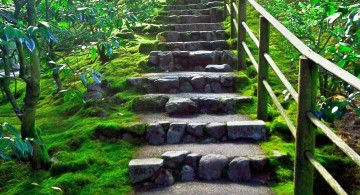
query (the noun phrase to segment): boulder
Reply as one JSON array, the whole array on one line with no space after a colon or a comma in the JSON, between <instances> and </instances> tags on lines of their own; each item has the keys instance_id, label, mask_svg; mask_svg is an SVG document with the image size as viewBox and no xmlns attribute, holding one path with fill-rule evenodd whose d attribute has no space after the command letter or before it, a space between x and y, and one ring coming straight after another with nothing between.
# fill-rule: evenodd
<instances>
[{"instance_id":1,"label":"boulder","mask_svg":"<svg viewBox=\"0 0 360 195\"><path fill-rule=\"evenodd\" d=\"M181 83L180 87L180 91L183 92L188 93L193 91L193 89L192 85L188 82L183 82L185 83Z\"/></svg>"},{"instance_id":2,"label":"boulder","mask_svg":"<svg viewBox=\"0 0 360 195\"><path fill-rule=\"evenodd\" d=\"M263 156L254 156L256 157L251 157L250 166L251 171L257 173L262 172L265 168L269 160L267 157Z\"/></svg>"},{"instance_id":3,"label":"boulder","mask_svg":"<svg viewBox=\"0 0 360 195\"><path fill-rule=\"evenodd\" d=\"M174 58L171 51L166 51L164 52L160 52L158 53L159 59L159 66L160 70L165 71L172 71L174 68Z\"/></svg>"},{"instance_id":4,"label":"boulder","mask_svg":"<svg viewBox=\"0 0 360 195\"><path fill-rule=\"evenodd\" d=\"M211 84L211 88L214 93L222 93L223 91L223 89L220 83L218 82L212 82Z\"/></svg>"},{"instance_id":5,"label":"boulder","mask_svg":"<svg viewBox=\"0 0 360 195\"><path fill-rule=\"evenodd\" d=\"M186 128L186 123L172 123L167 133L167 143L170 144L176 144L181 142L183 137L184 137L185 132Z\"/></svg>"},{"instance_id":6,"label":"boulder","mask_svg":"<svg viewBox=\"0 0 360 195\"><path fill-rule=\"evenodd\" d=\"M205 78L202 76L196 76L192 78L191 81L191 85L196 89L203 89L205 85Z\"/></svg>"},{"instance_id":7,"label":"boulder","mask_svg":"<svg viewBox=\"0 0 360 195\"><path fill-rule=\"evenodd\" d=\"M128 78L127 80L127 83L126 83L128 87L139 87L144 83L144 79L141 77L136 77L132 78Z\"/></svg>"},{"instance_id":8,"label":"boulder","mask_svg":"<svg viewBox=\"0 0 360 195\"><path fill-rule=\"evenodd\" d=\"M143 111L155 111L159 112L161 111L165 111L165 106L168 101L169 101L169 97L165 95L157 95L153 96L145 95L147 96L142 96L139 98L135 100L133 105L136 112Z\"/></svg>"},{"instance_id":9,"label":"boulder","mask_svg":"<svg viewBox=\"0 0 360 195\"><path fill-rule=\"evenodd\" d=\"M149 66L153 66L155 67L159 66L159 51L152 51L149 56L148 63Z\"/></svg>"},{"instance_id":10,"label":"boulder","mask_svg":"<svg viewBox=\"0 0 360 195\"><path fill-rule=\"evenodd\" d=\"M191 166L187 165L186 165L182 167L181 170L181 181L183 182L194 181L195 179L195 174L194 170Z\"/></svg>"},{"instance_id":11,"label":"boulder","mask_svg":"<svg viewBox=\"0 0 360 195\"><path fill-rule=\"evenodd\" d=\"M183 143L196 143L197 142L197 138L191 135L186 135L183 139Z\"/></svg>"},{"instance_id":12,"label":"boulder","mask_svg":"<svg viewBox=\"0 0 360 195\"><path fill-rule=\"evenodd\" d=\"M154 84L160 92L167 92L172 89L179 89L180 85L179 78L177 77L163 77L165 78L160 78L154 81Z\"/></svg>"},{"instance_id":13,"label":"boulder","mask_svg":"<svg viewBox=\"0 0 360 195\"><path fill-rule=\"evenodd\" d=\"M206 126L206 132L212 137L218 140L221 139L226 132L226 127L225 123L211 123Z\"/></svg>"},{"instance_id":14,"label":"boulder","mask_svg":"<svg viewBox=\"0 0 360 195\"><path fill-rule=\"evenodd\" d=\"M202 157L199 162L199 177L206 180L210 181L211 180L221 179L223 170L227 166L228 160L225 155L209 154Z\"/></svg>"},{"instance_id":15,"label":"boulder","mask_svg":"<svg viewBox=\"0 0 360 195\"><path fill-rule=\"evenodd\" d=\"M173 98L175 99L170 99L167 103L165 107L168 114L171 115L184 115L193 114L197 112L197 105L195 102L188 98Z\"/></svg>"},{"instance_id":16,"label":"boulder","mask_svg":"<svg viewBox=\"0 0 360 195\"><path fill-rule=\"evenodd\" d=\"M206 66L205 69L206 72L231 72L232 70L231 66L227 64L220 65L210 64Z\"/></svg>"},{"instance_id":17,"label":"boulder","mask_svg":"<svg viewBox=\"0 0 360 195\"><path fill-rule=\"evenodd\" d=\"M213 98L209 97L210 98L201 98L200 97L199 102L202 107L202 109L201 110L206 113L216 113L222 110L223 104L221 100L217 98Z\"/></svg>"},{"instance_id":18,"label":"boulder","mask_svg":"<svg viewBox=\"0 0 360 195\"><path fill-rule=\"evenodd\" d=\"M232 140L241 139L239 138L246 139L251 139L256 140L256 141L265 139L266 130L265 123L266 122L260 121L233 121L227 123L228 135L228 137Z\"/></svg>"},{"instance_id":19,"label":"boulder","mask_svg":"<svg viewBox=\"0 0 360 195\"><path fill-rule=\"evenodd\" d=\"M191 135L198 137L203 137L204 133L204 130L206 126L206 123L189 123L186 128L187 133L189 133Z\"/></svg>"},{"instance_id":20,"label":"boulder","mask_svg":"<svg viewBox=\"0 0 360 195\"><path fill-rule=\"evenodd\" d=\"M155 180L155 184L163 186L170 186L174 184L175 180L173 176L169 171L165 169L165 170L162 171Z\"/></svg>"},{"instance_id":21,"label":"boulder","mask_svg":"<svg viewBox=\"0 0 360 195\"><path fill-rule=\"evenodd\" d=\"M180 165L184 162L185 158L190 152L186 151L168 151L161 155L161 156L164 160L164 163L166 167L175 168Z\"/></svg>"},{"instance_id":22,"label":"boulder","mask_svg":"<svg viewBox=\"0 0 360 195\"><path fill-rule=\"evenodd\" d=\"M196 171L198 168L198 164L201 157L201 155L194 153L190 153L192 154L188 154L185 158L185 164L190 166L191 167Z\"/></svg>"},{"instance_id":23,"label":"boulder","mask_svg":"<svg viewBox=\"0 0 360 195\"><path fill-rule=\"evenodd\" d=\"M146 140L147 140L149 144L155 145L159 145L164 143L165 141L165 133L161 125L157 123L152 123L148 125L146 136Z\"/></svg>"},{"instance_id":24,"label":"boulder","mask_svg":"<svg viewBox=\"0 0 360 195\"><path fill-rule=\"evenodd\" d=\"M147 159L134 159L129 162L129 171L130 179L132 183L136 183L143 182L153 177L156 173L163 165L163 159L153 158L149 158Z\"/></svg>"},{"instance_id":25,"label":"boulder","mask_svg":"<svg viewBox=\"0 0 360 195\"><path fill-rule=\"evenodd\" d=\"M251 179L250 162L250 160L246 158L242 157L238 157L234 159L229 163L228 177L231 181L235 182L239 182L248 181Z\"/></svg>"}]
</instances>

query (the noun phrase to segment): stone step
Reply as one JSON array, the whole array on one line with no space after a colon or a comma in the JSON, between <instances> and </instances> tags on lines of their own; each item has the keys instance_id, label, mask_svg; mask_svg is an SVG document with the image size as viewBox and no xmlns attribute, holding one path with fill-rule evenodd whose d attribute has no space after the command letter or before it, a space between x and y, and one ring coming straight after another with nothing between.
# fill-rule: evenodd
<instances>
[{"instance_id":1,"label":"stone step","mask_svg":"<svg viewBox=\"0 0 360 195\"><path fill-rule=\"evenodd\" d=\"M234 182L259 182L257 175L267 172L268 159L264 154L260 147L256 144L245 142L237 142L237 143L203 144L184 144L156 146L143 146L135 155L134 160L130 161L129 166L130 179L134 183L154 182L156 184L171 185L176 181L181 181L185 182L198 180L199 181L207 181L228 180ZM155 173L159 170L169 176L173 176L172 182L160 182L158 178L161 173ZM261 182L266 182L266 180L262 180Z\"/></svg>"},{"instance_id":2,"label":"stone step","mask_svg":"<svg viewBox=\"0 0 360 195\"><path fill-rule=\"evenodd\" d=\"M184 183L176 183L173 185L165 187L147 189L142 186L135 189L134 194L139 195L167 195L171 194L182 195L188 195L190 194L197 195L245 195L243 194L252 195L274 195L276 194L271 188L266 185L258 184L243 184L228 182L186 182Z\"/></svg>"},{"instance_id":3,"label":"stone step","mask_svg":"<svg viewBox=\"0 0 360 195\"><path fill-rule=\"evenodd\" d=\"M173 5L180 5L195 4L203 3L216 2L220 2L224 0L172 0L170 3Z\"/></svg>"},{"instance_id":4,"label":"stone step","mask_svg":"<svg viewBox=\"0 0 360 195\"><path fill-rule=\"evenodd\" d=\"M200 143L205 144L212 143L245 141L252 142L266 139L266 127L264 121L255 121L242 119L239 121L230 121L220 122L216 120L205 122L207 121L192 120L186 121L182 119L182 122L160 121L150 123L142 122L137 122L122 124L117 125L119 126L103 126L99 125L96 129L94 135L101 138L101 137L113 139L115 138L129 140L130 136L132 140L137 140L142 143L146 143L152 145L177 144L194 143ZM233 119L238 118L233 116ZM212 117L205 117L208 119Z\"/></svg>"},{"instance_id":5,"label":"stone step","mask_svg":"<svg viewBox=\"0 0 360 195\"><path fill-rule=\"evenodd\" d=\"M157 35L157 40L160 42L180 42L201 41L208 41L223 40L227 40L229 37L225 32L224 30L218 30L214 31L189 31L185 32L169 31L162 32Z\"/></svg>"},{"instance_id":6,"label":"stone step","mask_svg":"<svg viewBox=\"0 0 360 195\"><path fill-rule=\"evenodd\" d=\"M193 23L191 24L169 24L164 26L164 30L173 31L177 31L181 32L188 31L205 31L220 30L224 30L224 29L221 23Z\"/></svg>"},{"instance_id":7,"label":"stone step","mask_svg":"<svg viewBox=\"0 0 360 195\"><path fill-rule=\"evenodd\" d=\"M230 46L227 41L223 40L218 40L216 41L201 41L181 42L162 42L158 43L158 49L164 51L190 51L207 50L211 51L216 50L229 50Z\"/></svg>"},{"instance_id":8,"label":"stone step","mask_svg":"<svg viewBox=\"0 0 360 195\"><path fill-rule=\"evenodd\" d=\"M215 7L222 6L224 5L222 1L212 1L214 2L202 3L195 4L179 5L168 5L164 6L164 10L166 11L179 10L198 9L203 9Z\"/></svg>"},{"instance_id":9,"label":"stone step","mask_svg":"<svg viewBox=\"0 0 360 195\"><path fill-rule=\"evenodd\" d=\"M190 87L193 87L193 92L204 93L230 93L234 92L236 78L234 73L218 73L214 74L213 72L168 72L164 73L156 73L144 74L142 77L130 78L127 81L127 87L134 87L148 93L175 93L188 92ZM196 86L193 84L196 83Z\"/></svg>"},{"instance_id":10,"label":"stone step","mask_svg":"<svg viewBox=\"0 0 360 195\"><path fill-rule=\"evenodd\" d=\"M252 102L252 98L247 96L243 96L236 94L221 93L220 94L182 93L178 94L148 94L140 97L135 100L133 105L136 112L162 112L166 111L170 115L191 115L200 113L205 114L216 114L220 113L235 114L236 108L244 104ZM193 91L193 86L199 85L197 83L193 83L188 90L191 92Z\"/></svg>"},{"instance_id":11,"label":"stone step","mask_svg":"<svg viewBox=\"0 0 360 195\"><path fill-rule=\"evenodd\" d=\"M197 15L192 15L166 16L158 15L160 16L155 17L155 20L161 23L170 23L170 22L174 24L183 24L200 23L211 23L215 22L213 21L210 15L203 15L195 16Z\"/></svg>"},{"instance_id":12,"label":"stone step","mask_svg":"<svg viewBox=\"0 0 360 195\"><path fill-rule=\"evenodd\" d=\"M169 16L172 15L208 15L212 14L210 12L211 8L206 8L208 9L194 9L180 10L164 11L159 14L161 15Z\"/></svg>"},{"instance_id":13,"label":"stone step","mask_svg":"<svg viewBox=\"0 0 360 195\"><path fill-rule=\"evenodd\" d=\"M154 51L150 53L148 62L148 66L156 68L161 71L205 71L205 67L212 64L227 64L231 66L235 66L237 62L237 57L230 51L227 50L223 51Z\"/></svg>"},{"instance_id":14,"label":"stone step","mask_svg":"<svg viewBox=\"0 0 360 195\"><path fill-rule=\"evenodd\" d=\"M204 123L210 123L215 121L218 122L222 123L236 121L246 121L251 119L245 115L241 115L237 114L236 115L230 114L200 114L181 116L170 116L165 113L142 113L144 114L139 114L137 115L140 120L146 123L156 123L162 121L169 121L170 123L174 123L178 122L182 123L186 122L187 123L196 123L200 121Z\"/></svg>"}]
</instances>

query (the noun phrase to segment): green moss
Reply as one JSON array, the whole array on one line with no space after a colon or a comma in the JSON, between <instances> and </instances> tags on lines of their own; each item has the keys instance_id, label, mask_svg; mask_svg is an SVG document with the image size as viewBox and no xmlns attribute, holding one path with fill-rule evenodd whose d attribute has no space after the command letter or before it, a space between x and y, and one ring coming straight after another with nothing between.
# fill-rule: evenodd
<instances>
[{"instance_id":1,"label":"green moss","mask_svg":"<svg viewBox=\"0 0 360 195\"><path fill-rule=\"evenodd\" d=\"M62 162L62 161L54 163L49 170L52 175L57 175L63 173L70 172L74 172L88 168L90 165L87 159L78 159L80 160L76 160L68 162Z\"/></svg>"},{"instance_id":2,"label":"green moss","mask_svg":"<svg viewBox=\"0 0 360 195\"><path fill-rule=\"evenodd\" d=\"M141 43L139 47L139 53L145 54L149 54L152 51L156 51L158 50L157 43L155 42L151 43Z\"/></svg>"}]
</instances>

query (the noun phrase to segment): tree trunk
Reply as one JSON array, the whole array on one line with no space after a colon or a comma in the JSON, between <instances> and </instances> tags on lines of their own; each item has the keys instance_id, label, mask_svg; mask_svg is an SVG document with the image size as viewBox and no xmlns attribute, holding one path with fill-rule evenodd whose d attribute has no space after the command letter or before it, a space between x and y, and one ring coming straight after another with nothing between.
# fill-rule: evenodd
<instances>
[{"instance_id":1,"label":"tree trunk","mask_svg":"<svg viewBox=\"0 0 360 195\"><path fill-rule=\"evenodd\" d=\"M29 70L30 74L30 78L26 80L26 94L24 100L24 104L22 110L23 115L22 119L21 130L21 134L23 139L28 138L33 138L41 141L42 140L38 131L35 126L35 120L37 104L40 96L40 62L38 49L35 47L34 51L30 53L30 65ZM33 155L30 160L33 169L39 169L43 168L45 169L49 168L50 163L49 156L45 147L33 143L34 151ZM36 26L35 4L35 0L27 0L27 10L28 20L29 26ZM36 35L31 38L36 39Z\"/></svg>"}]
</instances>

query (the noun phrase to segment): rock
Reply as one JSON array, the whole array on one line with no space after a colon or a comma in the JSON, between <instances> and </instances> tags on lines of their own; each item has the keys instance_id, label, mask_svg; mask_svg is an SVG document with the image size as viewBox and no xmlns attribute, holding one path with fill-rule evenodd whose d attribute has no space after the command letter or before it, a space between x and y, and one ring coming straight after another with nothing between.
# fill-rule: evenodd
<instances>
[{"instance_id":1,"label":"rock","mask_svg":"<svg viewBox=\"0 0 360 195\"><path fill-rule=\"evenodd\" d=\"M232 65L237 63L237 58L231 51L227 50L223 51L221 58L221 60L220 60L222 64L227 64Z\"/></svg>"},{"instance_id":2,"label":"rock","mask_svg":"<svg viewBox=\"0 0 360 195\"><path fill-rule=\"evenodd\" d=\"M205 87L204 91L206 92L204 93L211 93L212 91L210 83L209 85L208 83Z\"/></svg>"},{"instance_id":3,"label":"rock","mask_svg":"<svg viewBox=\"0 0 360 195\"><path fill-rule=\"evenodd\" d=\"M228 136L231 140L235 140L241 138L257 140L261 140L265 139L265 135L266 131L265 122L261 121L234 121L232 122L228 122L227 125L228 132Z\"/></svg>"},{"instance_id":4,"label":"rock","mask_svg":"<svg viewBox=\"0 0 360 195\"><path fill-rule=\"evenodd\" d=\"M262 171L263 171L267 164L269 160L267 157L261 156L254 156L256 157L251 157L250 162L250 168L252 172L258 173Z\"/></svg>"},{"instance_id":5,"label":"rock","mask_svg":"<svg viewBox=\"0 0 360 195\"><path fill-rule=\"evenodd\" d=\"M225 123L211 123L206 126L206 132L212 137L218 140L222 138L222 137L226 132L226 127Z\"/></svg>"},{"instance_id":6,"label":"rock","mask_svg":"<svg viewBox=\"0 0 360 195\"><path fill-rule=\"evenodd\" d=\"M229 163L228 177L231 181L236 182L249 181L251 178L250 166L250 162L249 159L242 157L238 157L234 159Z\"/></svg>"},{"instance_id":7,"label":"rock","mask_svg":"<svg viewBox=\"0 0 360 195\"><path fill-rule=\"evenodd\" d=\"M205 78L206 83L220 82L220 76L216 74L210 74L209 76L208 74Z\"/></svg>"},{"instance_id":8,"label":"rock","mask_svg":"<svg viewBox=\"0 0 360 195\"><path fill-rule=\"evenodd\" d=\"M160 78L154 81L154 84L160 92L167 92L172 89L179 89L180 85L179 78L177 77L166 77L164 78Z\"/></svg>"},{"instance_id":9,"label":"rock","mask_svg":"<svg viewBox=\"0 0 360 195\"><path fill-rule=\"evenodd\" d=\"M205 78L202 76L196 76L192 78L191 81L191 85L196 89L203 89L205 85Z\"/></svg>"},{"instance_id":10,"label":"rock","mask_svg":"<svg viewBox=\"0 0 360 195\"><path fill-rule=\"evenodd\" d=\"M213 180L220 179L222 175L222 173L228 162L228 159L223 155L211 154L209 154L202 157L199 162L199 177L206 180Z\"/></svg>"},{"instance_id":11,"label":"rock","mask_svg":"<svg viewBox=\"0 0 360 195\"><path fill-rule=\"evenodd\" d=\"M170 121L161 121L157 122L159 124L163 127L164 131L168 131L170 127L170 123L171 125Z\"/></svg>"},{"instance_id":12,"label":"rock","mask_svg":"<svg viewBox=\"0 0 360 195\"><path fill-rule=\"evenodd\" d=\"M167 31L166 42L177 42L179 40L180 34L179 32L173 31L169 31L168 33Z\"/></svg>"},{"instance_id":13,"label":"rock","mask_svg":"<svg viewBox=\"0 0 360 195\"><path fill-rule=\"evenodd\" d=\"M215 63L217 54L217 51L193 51L192 53L191 51L188 57L189 64L192 66L203 66L203 67L209 64Z\"/></svg>"},{"instance_id":14,"label":"rock","mask_svg":"<svg viewBox=\"0 0 360 195\"><path fill-rule=\"evenodd\" d=\"M182 167L181 171L180 175L181 173L181 181L183 182L194 181L195 177L195 173L193 168L188 165L186 165Z\"/></svg>"},{"instance_id":15,"label":"rock","mask_svg":"<svg viewBox=\"0 0 360 195\"><path fill-rule=\"evenodd\" d=\"M225 113L231 114L235 114L235 108L237 104L237 101L235 99L231 98L224 98L223 97L222 102L224 102L224 104L223 108L222 108Z\"/></svg>"},{"instance_id":16,"label":"rock","mask_svg":"<svg viewBox=\"0 0 360 195\"><path fill-rule=\"evenodd\" d=\"M101 92L94 91L90 91L92 92L86 92L84 95L84 99L85 101L94 100L100 100L104 97L103 96Z\"/></svg>"},{"instance_id":17,"label":"rock","mask_svg":"<svg viewBox=\"0 0 360 195\"><path fill-rule=\"evenodd\" d=\"M184 115L193 114L197 112L197 106L195 102L188 98L173 98L175 99L170 99L167 103L165 107L168 114L171 115Z\"/></svg>"},{"instance_id":18,"label":"rock","mask_svg":"<svg viewBox=\"0 0 360 195\"><path fill-rule=\"evenodd\" d=\"M225 19L224 16L224 12L223 10L218 8L219 7L214 7L210 9L210 15L212 24L213 23L221 22Z\"/></svg>"},{"instance_id":19,"label":"rock","mask_svg":"<svg viewBox=\"0 0 360 195\"><path fill-rule=\"evenodd\" d=\"M211 88L214 93L222 93L223 92L222 87L219 82L212 82L211 84Z\"/></svg>"},{"instance_id":20,"label":"rock","mask_svg":"<svg viewBox=\"0 0 360 195\"><path fill-rule=\"evenodd\" d=\"M174 68L174 58L171 51L164 51L166 52L162 52L158 53L159 59L159 66L160 70L165 71L172 71Z\"/></svg>"},{"instance_id":21,"label":"rock","mask_svg":"<svg viewBox=\"0 0 360 195\"><path fill-rule=\"evenodd\" d=\"M218 141L214 138L207 138L203 140L202 139L201 144L206 144L215 143Z\"/></svg>"},{"instance_id":22,"label":"rock","mask_svg":"<svg viewBox=\"0 0 360 195\"><path fill-rule=\"evenodd\" d=\"M175 168L184 162L185 158L190 152L186 151L168 151L163 154L160 156L164 159L164 163L166 167Z\"/></svg>"},{"instance_id":23,"label":"rock","mask_svg":"<svg viewBox=\"0 0 360 195\"><path fill-rule=\"evenodd\" d=\"M128 78L127 81L127 86L130 87L139 87L144 83L144 79L140 77L135 77L133 78Z\"/></svg>"},{"instance_id":24,"label":"rock","mask_svg":"<svg viewBox=\"0 0 360 195\"><path fill-rule=\"evenodd\" d=\"M188 93L193 91L193 89L192 85L188 82L183 82L185 83L181 83L180 87L180 91L183 92Z\"/></svg>"},{"instance_id":25,"label":"rock","mask_svg":"<svg viewBox=\"0 0 360 195\"><path fill-rule=\"evenodd\" d=\"M149 158L147 159L135 159L130 161L129 164L129 171L130 179L132 183L136 183L143 182L150 178L154 176L157 171L163 166L163 162L165 162L161 159L155 158Z\"/></svg>"},{"instance_id":26,"label":"rock","mask_svg":"<svg viewBox=\"0 0 360 195\"><path fill-rule=\"evenodd\" d=\"M158 112L161 111L165 111L165 106L168 101L169 101L169 97L165 95L161 95L151 96L145 95L147 96L141 96L140 98L136 99L135 100L133 105L136 112L145 111L154 111Z\"/></svg>"},{"instance_id":27,"label":"rock","mask_svg":"<svg viewBox=\"0 0 360 195\"><path fill-rule=\"evenodd\" d=\"M122 139L125 141L133 141L134 139L133 135L129 133L124 133Z\"/></svg>"},{"instance_id":28,"label":"rock","mask_svg":"<svg viewBox=\"0 0 360 195\"><path fill-rule=\"evenodd\" d=\"M234 84L234 78L231 76L222 76L220 77L220 81L222 85L223 86L228 87L232 87Z\"/></svg>"},{"instance_id":29,"label":"rock","mask_svg":"<svg viewBox=\"0 0 360 195\"><path fill-rule=\"evenodd\" d=\"M101 94L102 91L101 86L98 84L93 84L89 83L87 86L87 91L90 92L100 92Z\"/></svg>"},{"instance_id":30,"label":"rock","mask_svg":"<svg viewBox=\"0 0 360 195\"><path fill-rule=\"evenodd\" d=\"M149 125L147 129L146 138L149 144L155 145L159 145L164 143L165 141L165 133L161 125L157 123L153 123L149 124Z\"/></svg>"},{"instance_id":31,"label":"rock","mask_svg":"<svg viewBox=\"0 0 360 195\"><path fill-rule=\"evenodd\" d=\"M196 171L198 168L198 164L201 157L201 155L194 153L190 153L192 154L188 154L185 158L185 164L190 166L191 167Z\"/></svg>"},{"instance_id":32,"label":"rock","mask_svg":"<svg viewBox=\"0 0 360 195\"><path fill-rule=\"evenodd\" d=\"M184 135L186 128L186 123L173 123L170 125L170 129L168 130L167 137L167 143L170 144L175 144L180 143Z\"/></svg>"},{"instance_id":33,"label":"rock","mask_svg":"<svg viewBox=\"0 0 360 195\"><path fill-rule=\"evenodd\" d=\"M192 71L197 72L203 72L204 70L205 69L201 66L194 66L192 69Z\"/></svg>"},{"instance_id":34,"label":"rock","mask_svg":"<svg viewBox=\"0 0 360 195\"><path fill-rule=\"evenodd\" d=\"M152 51L149 56L148 63L149 66L155 66L155 67L159 66L159 51Z\"/></svg>"},{"instance_id":35,"label":"rock","mask_svg":"<svg viewBox=\"0 0 360 195\"><path fill-rule=\"evenodd\" d=\"M165 170L161 172L155 180L155 184L163 186L170 186L174 184L175 180L173 176L168 170Z\"/></svg>"},{"instance_id":36,"label":"rock","mask_svg":"<svg viewBox=\"0 0 360 195\"><path fill-rule=\"evenodd\" d=\"M210 64L206 66L205 69L206 72L231 72L232 70L231 66L227 64L220 65Z\"/></svg>"},{"instance_id":37,"label":"rock","mask_svg":"<svg viewBox=\"0 0 360 195\"><path fill-rule=\"evenodd\" d=\"M189 133L191 135L198 137L203 137L204 133L204 130L206 126L206 123L189 123L186 128L187 133Z\"/></svg>"},{"instance_id":38,"label":"rock","mask_svg":"<svg viewBox=\"0 0 360 195\"><path fill-rule=\"evenodd\" d=\"M223 105L221 100L217 98L212 98L208 97L210 98L202 98L200 99L200 103L203 107L204 112L206 113L208 112L213 113L220 112L218 111L222 110Z\"/></svg>"},{"instance_id":39,"label":"rock","mask_svg":"<svg viewBox=\"0 0 360 195\"><path fill-rule=\"evenodd\" d=\"M197 140L194 136L190 135L186 135L183 139L183 143L196 143L197 141Z\"/></svg>"}]
</instances>

